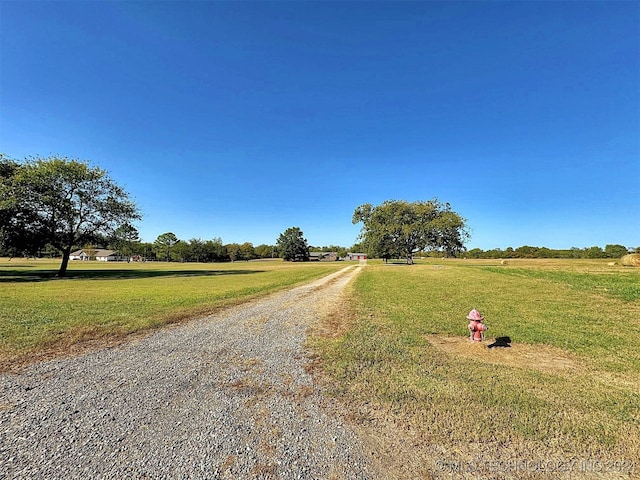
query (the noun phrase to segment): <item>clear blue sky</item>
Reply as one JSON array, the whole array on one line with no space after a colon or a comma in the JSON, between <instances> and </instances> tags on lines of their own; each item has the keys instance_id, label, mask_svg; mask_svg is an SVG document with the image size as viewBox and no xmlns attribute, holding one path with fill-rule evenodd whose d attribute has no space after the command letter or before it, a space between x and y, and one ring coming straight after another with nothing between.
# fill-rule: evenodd
<instances>
[{"instance_id":1,"label":"clear blue sky","mask_svg":"<svg viewBox=\"0 0 640 480\"><path fill-rule=\"evenodd\" d=\"M640 1L497 2L33 2L1 0L0 9L0 151L15 159L56 154L92 161L131 193L145 215L138 227L145 242L171 230L181 239L222 237L223 242L275 243L277 236L291 225L300 227L311 245L353 245L360 228L350 223L354 208L363 203L378 204L387 199L426 200L436 197L467 218L472 236L467 247L487 249L528 245L564 248L612 244L640 247Z\"/></svg>"}]
</instances>

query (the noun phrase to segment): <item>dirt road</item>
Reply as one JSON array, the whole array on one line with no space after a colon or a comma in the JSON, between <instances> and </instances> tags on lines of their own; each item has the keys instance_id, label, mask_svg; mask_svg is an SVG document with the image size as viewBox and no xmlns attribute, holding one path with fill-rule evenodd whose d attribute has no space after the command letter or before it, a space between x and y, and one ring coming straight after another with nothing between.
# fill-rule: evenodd
<instances>
[{"instance_id":1,"label":"dirt road","mask_svg":"<svg viewBox=\"0 0 640 480\"><path fill-rule=\"evenodd\" d=\"M315 282L179 326L165 328L137 342L69 358L37 363L21 374L0 374L0 478L285 478L376 478L373 469L353 432L335 415L330 401L322 396L303 367L308 363L303 346L307 329L322 318L360 267L350 267Z\"/></svg>"}]
</instances>

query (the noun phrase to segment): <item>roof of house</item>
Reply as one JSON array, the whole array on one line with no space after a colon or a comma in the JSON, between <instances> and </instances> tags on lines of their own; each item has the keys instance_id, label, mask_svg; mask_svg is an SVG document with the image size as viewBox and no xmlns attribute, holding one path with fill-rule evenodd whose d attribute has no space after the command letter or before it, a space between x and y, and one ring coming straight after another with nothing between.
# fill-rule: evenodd
<instances>
[{"instance_id":1,"label":"roof of house","mask_svg":"<svg viewBox=\"0 0 640 480\"><path fill-rule=\"evenodd\" d=\"M337 257L337 253L333 252L309 252L309 257L312 258L316 258L320 259Z\"/></svg>"},{"instance_id":2,"label":"roof of house","mask_svg":"<svg viewBox=\"0 0 640 480\"><path fill-rule=\"evenodd\" d=\"M116 254L117 252L113 250L103 249L95 249L90 253L94 254L91 256L100 257L107 257ZM85 249L82 249L71 253L70 256L81 256L84 252L85 254Z\"/></svg>"}]
</instances>

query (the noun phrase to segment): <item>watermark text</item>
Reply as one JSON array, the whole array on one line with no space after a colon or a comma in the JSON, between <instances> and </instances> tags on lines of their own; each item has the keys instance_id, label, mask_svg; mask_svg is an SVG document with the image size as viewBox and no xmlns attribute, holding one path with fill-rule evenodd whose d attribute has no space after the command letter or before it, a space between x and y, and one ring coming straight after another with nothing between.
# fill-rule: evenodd
<instances>
[{"instance_id":1,"label":"watermark text","mask_svg":"<svg viewBox=\"0 0 640 480\"><path fill-rule=\"evenodd\" d=\"M624 474L632 474L639 470L637 461L621 460L583 459L553 460L532 460L512 458L507 460L484 460L466 461L451 459L440 459L436 461L436 469L441 472L446 473L530 473L534 472L551 474L564 472L579 473Z\"/></svg>"}]
</instances>

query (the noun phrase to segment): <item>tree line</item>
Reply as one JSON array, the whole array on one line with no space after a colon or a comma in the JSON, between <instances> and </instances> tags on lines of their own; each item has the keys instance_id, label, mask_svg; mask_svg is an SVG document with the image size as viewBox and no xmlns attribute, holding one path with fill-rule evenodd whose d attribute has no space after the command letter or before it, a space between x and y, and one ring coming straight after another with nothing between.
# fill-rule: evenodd
<instances>
[{"instance_id":1,"label":"tree line","mask_svg":"<svg viewBox=\"0 0 640 480\"><path fill-rule=\"evenodd\" d=\"M272 245L261 244L256 247L250 242L223 244L221 238L180 240L172 231L160 234L153 243L142 242L133 222L142 218L137 206L130 198L128 193L110 178L107 172L84 161L56 156L44 158L32 157L17 161L0 154L0 256L62 257L58 277L65 275L72 251L83 250L89 257L95 256L98 248L115 250L121 257L129 259L195 262L218 262L274 258L281 255L286 259L299 259L295 256L290 258L287 243ZM302 249L304 259L308 259L308 252L315 250L304 241Z\"/></svg>"},{"instance_id":2,"label":"tree line","mask_svg":"<svg viewBox=\"0 0 640 480\"><path fill-rule=\"evenodd\" d=\"M171 232L160 234L154 242L145 242L140 240L138 230L130 225L126 225L111 236L95 235L90 243L72 245L71 252L83 250L90 258L95 259L98 249L115 250L119 256L130 261L202 262L201 263L247 261L259 259L280 258L281 254L278 245L262 244L255 246L251 242L237 243L223 243L222 239L218 237L207 240L196 238L181 240ZM61 254L60 250L48 243L32 249L18 245L12 246L0 245L0 257L17 257L60 258ZM335 252L340 257L344 257L349 250L345 247L333 245L329 246L308 246L308 252Z\"/></svg>"},{"instance_id":3,"label":"tree line","mask_svg":"<svg viewBox=\"0 0 640 480\"><path fill-rule=\"evenodd\" d=\"M464 256L468 258L488 259L527 258L549 258L574 259L620 258L626 254L635 252L640 253L640 247L631 248L618 244L607 244L604 249L598 246L594 246L583 248L573 247L569 249L552 249L544 247L528 246L523 246L516 248L509 247L503 250L498 248L486 251L478 248L471 249L465 252Z\"/></svg>"},{"instance_id":4,"label":"tree line","mask_svg":"<svg viewBox=\"0 0 640 480\"><path fill-rule=\"evenodd\" d=\"M133 223L143 217L127 192L111 179L105 171L86 162L64 157L28 158L20 163L0 154L0 256L62 256L58 276L64 276L72 251L83 249L92 253L98 248L112 249L128 259L194 262L224 262L278 257L291 261L306 261L313 251L336 252L338 257L345 257L348 248L333 245L320 247L310 247L299 227L290 227L278 237L275 245L262 244L255 247L250 242L224 244L220 238L180 240L173 232L162 233L151 243L142 242ZM485 251L477 248L466 251L465 244L469 237L465 219L453 210L450 205L435 199L413 202L388 200L379 205L363 204L354 210L352 224L362 223L359 241L350 248L352 252L365 253L371 258L402 258L411 264L415 255L450 256L464 256L468 258L619 258L631 250L621 245L563 250L526 246Z\"/></svg>"}]
</instances>

